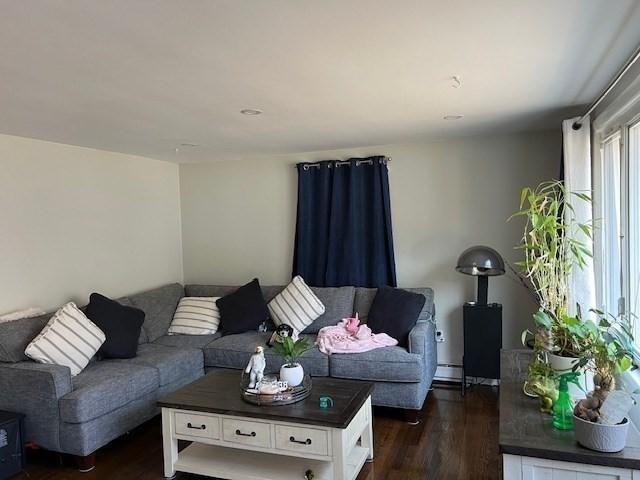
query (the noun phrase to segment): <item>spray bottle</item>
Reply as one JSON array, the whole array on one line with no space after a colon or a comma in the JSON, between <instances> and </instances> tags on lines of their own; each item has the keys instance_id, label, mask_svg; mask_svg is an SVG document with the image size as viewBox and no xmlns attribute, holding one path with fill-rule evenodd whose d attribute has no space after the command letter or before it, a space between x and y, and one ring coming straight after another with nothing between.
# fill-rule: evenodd
<instances>
[{"instance_id":1,"label":"spray bottle","mask_svg":"<svg viewBox=\"0 0 640 480\"><path fill-rule=\"evenodd\" d=\"M573 402L570 396L569 397L568 386L569 382L573 383L582 388L578 380L580 373L571 372L570 373L560 374L559 379L558 398L553 407L553 427L559 430L573 430L574 427L573 422Z\"/></svg>"}]
</instances>

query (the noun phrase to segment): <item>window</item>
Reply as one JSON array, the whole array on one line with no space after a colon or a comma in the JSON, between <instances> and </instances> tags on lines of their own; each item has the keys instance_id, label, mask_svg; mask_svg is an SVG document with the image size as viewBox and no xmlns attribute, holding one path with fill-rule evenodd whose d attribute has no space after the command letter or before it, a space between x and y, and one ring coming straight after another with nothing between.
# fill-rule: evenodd
<instances>
[{"instance_id":1,"label":"window","mask_svg":"<svg viewBox=\"0 0 640 480\"><path fill-rule=\"evenodd\" d=\"M608 138L602 143L600 151L600 174L604 188L600 200L601 215L597 215L597 224L600 230L601 240L602 278L601 295L599 295L599 308L614 315L619 313L622 294L621 244L622 240L621 221L620 142L620 135L616 133Z\"/></svg>"},{"instance_id":2,"label":"window","mask_svg":"<svg viewBox=\"0 0 640 480\"><path fill-rule=\"evenodd\" d=\"M629 194L628 212L629 210L629 264L628 283L629 287L628 298L629 311L636 319L640 318L640 121L637 121L628 128L628 136ZM638 320L636 320L636 326L640 327ZM640 332L640 328L636 328L636 332Z\"/></svg>"},{"instance_id":3,"label":"window","mask_svg":"<svg viewBox=\"0 0 640 480\"><path fill-rule=\"evenodd\" d=\"M617 119L616 127L607 129L607 134L597 133L594 137L595 148L594 183L594 215L596 220L595 257L598 307L612 315L627 315L632 323L637 343L640 343L640 117L635 109L636 116L625 115L628 121Z\"/></svg>"}]
</instances>

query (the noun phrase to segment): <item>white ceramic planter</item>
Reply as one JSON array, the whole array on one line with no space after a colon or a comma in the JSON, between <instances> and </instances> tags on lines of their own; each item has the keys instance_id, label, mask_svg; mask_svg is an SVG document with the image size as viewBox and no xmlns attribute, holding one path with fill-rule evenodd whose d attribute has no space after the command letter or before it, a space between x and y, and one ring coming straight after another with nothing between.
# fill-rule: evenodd
<instances>
[{"instance_id":1,"label":"white ceramic planter","mask_svg":"<svg viewBox=\"0 0 640 480\"><path fill-rule=\"evenodd\" d=\"M574 415L574 427L576 440L584 447L601 452L605 452L609 453L618 452L624 449L630 422L625 418L621 424L613 425L606 425L590 422L582 419Z\"/></svg>"},{"instance_id":2,"label":"white ceramic planter","mask_svg":"<svg viewBox=\"0 0 640 480\"><path fill-rule=\"evenodd\" d=\"M554 371L561 373L567 373L571 371L575 365L579 362L579 358L567 357L559 356L552 353L548 353L548 360L550 364Z\"/></svg>"},{"instance_id":3,"label":"white ceramic planter","mask_svg":"<svg viewBox=\"0 0 640 480\"><path fill-rule=\"evenodd\" d=\"M300 364L297 363L293 364L286 364L281 367L280 372L280 381L287 381L289 386L294 387L299 385L303 382L304 376L304 372L303 368Z\"/></svg>"}]
</instances>

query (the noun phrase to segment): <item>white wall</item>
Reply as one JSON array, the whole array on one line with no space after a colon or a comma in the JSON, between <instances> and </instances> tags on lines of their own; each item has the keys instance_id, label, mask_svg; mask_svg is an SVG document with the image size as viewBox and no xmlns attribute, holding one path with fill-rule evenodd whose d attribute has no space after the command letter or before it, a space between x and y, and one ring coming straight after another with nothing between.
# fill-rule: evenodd
<instances>
[{"instance_id":1,"label":"white wall","mask_svg":"<svg viewBox=\"0 0 640 480\"><path fill-rule=\"evenodd\" d=\"M292 165L298 161L340 158L378 154L391 155L390 174L393 222L398 280L400 286L429 286L435 289L438 325L444 332L446 342L438 347L441 363L460 363L462 350L461 327L463 302L475 298L475 279L454 272L457 255L473 244L487 244L497 249L507 259L513 262L518 257L513 247L519 240L522 224L516 221L507 223L506 219L517 209L521 187L558 176L561 142L559 132L538 132L504 136L466 138L453 141L406 145L394 145L287 156L274 156L200 164L182 164L180 170L185 283L241 284L256 276L265 284L282 284L290 279L296 207L296 172ZM505 276L490 279L489 299L503 303L504 346L517 347L521 330L530 324L530 316L535 307L524 290L513 277Z\"/></svg>"},{"instance_id":2,"label":"white wall","mask_svg":"<svg viewBox=\"0 0 640 480\"><path fill-rule=\"evenodd\" d=\"M81 304L86 303L91 292L96 291L115 297L171 282L182 280L182 265L178 166L167 162L11 136L0 135L0 313L31 307L39 307L49 310L71 299Z\"/></svg>"}]
</instances>

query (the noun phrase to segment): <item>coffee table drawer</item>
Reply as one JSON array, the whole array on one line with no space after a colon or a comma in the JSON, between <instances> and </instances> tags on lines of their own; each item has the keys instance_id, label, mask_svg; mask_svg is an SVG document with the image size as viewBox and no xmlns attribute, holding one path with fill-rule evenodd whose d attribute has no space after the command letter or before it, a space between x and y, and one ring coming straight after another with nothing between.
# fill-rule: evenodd
<instances>
[{"instance_id":1,"label":"coffee table drawer","mask_svg":"<svg viewBox=\"0 0 640 480\"><path fill-rule=\"evenodd\" d=\"M296 427L276 425L275 437L276 437L276 449L298 452L302 452L319 455L328 455L328 431L304 427Z\"/></svg>"},{"instance_id":2,"label":"coffee table drawer","mask_svg":"<svg viewBox=\"0 0 640 480\"><path fill-rule=\"evenodd\" d=\"M202 437L214 439L219 439L219 418L210 416L181 413L175 413L175 419L176 433L179 435L184 435Z\"/></svg>"},{"instance_id":3,"label":"coffee table drawer","mask_svg":"<svg viewBox=\"0 0 640 480\"><path fill-rule=\"evenodd\" d=\"M270 429L270 425L266 423L239 420L230 418L223 418L223 438L225 441L242 444L267 448L271 448Z\"/></svg>"}]
</instances>

